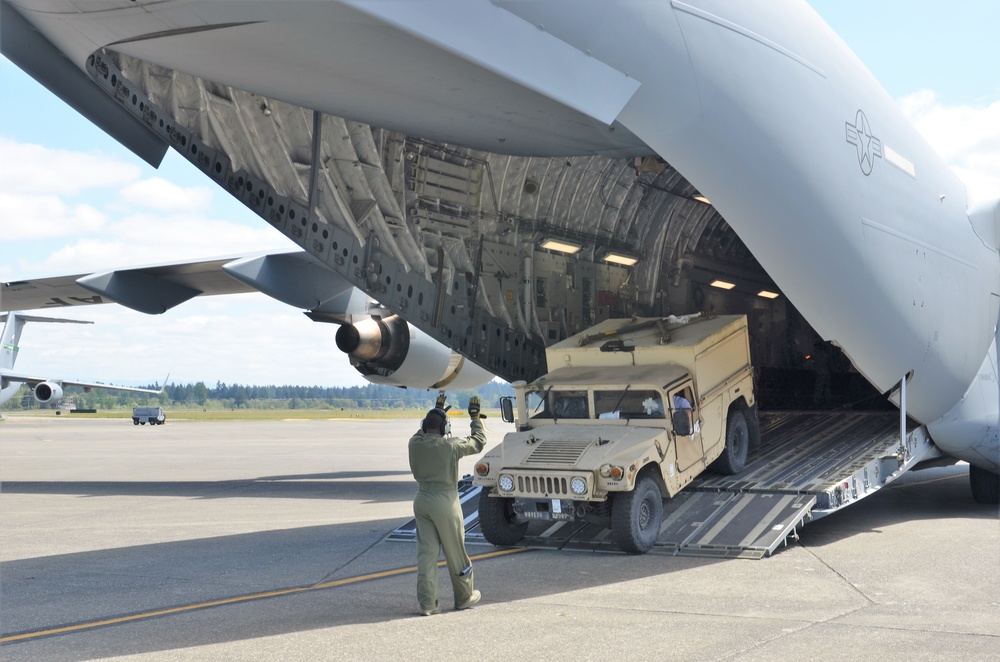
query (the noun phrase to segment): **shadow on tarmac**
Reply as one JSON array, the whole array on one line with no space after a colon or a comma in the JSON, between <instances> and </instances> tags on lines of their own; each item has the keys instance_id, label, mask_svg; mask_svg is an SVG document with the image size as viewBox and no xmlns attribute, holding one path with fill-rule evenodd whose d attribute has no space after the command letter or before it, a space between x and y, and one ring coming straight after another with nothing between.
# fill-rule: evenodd
<instances>
[{"instance_id":1,"label":"shadow on tarmac","mask_svg":"<svg viewBox=\"0 0 1000 662\"><path fill-rule=\"evenodd\" d=\"M193 605L232 597L254 595L294 587L305 587L386 570L410 568L415 562L415 544L381 542L402 520L392 520L279 530L12 561L4 564L5 599L3 606L3 635L40 631ZM183 614L150 617L127 623L46 636L2 645L4 661L45 659L53 662L144 654L343 626L383 623L416 618L415 571L399 575L277 597L260 597L242 603L194 610ZM498 559L475 561L480 584L490 583L489 602L495 604L614 584L721 562L703 559L670 559L610 553L567 553L531 550ZM371 538L367 547L382 547L388 559L377 569L350 565L330 573L339 539L354 539L367 532ZM445 569L441 569L443 617L453 614ZM524 574L512 570L530 554L531 572ZM490 546L468 546L472 557L497 550ZM45 622L38 622L37 605L44 602Z\"/></svg>"},{"instance_id":2,"label":"shadow on tarmac","mask_svg":"<svg viewBox=\"0 0 1000 662\"><path fill-rule=\"evenodd\" d=\"M3 483L3 492L8 494L75 495L89 497L146 496L179 497L210 499L239 497L252 498L339 499L362 500L383 502L411 500L417 488L408 471L350 472L272 476L248 480L193 481L8 481ZM366 479L399 476L402 480L371 482L362 482Z\"/></svg>"},{"instance_id":3,"label":"shadow on tarmac","mask_svg":"<svg viewBox=\"0 0 1000 662\"><path fill-rule=\"evenodd\" d=\"M322 582L412 565L416 550L411 544L379 542L402 521L394 519L267 531L14 561L4 564L5 595L3 620L5 634L108 618ZM158 652L343 626L401 622L414 618L413 572L349 585L268 598L29 641L4 646L3 659L77 660ZM488 591L488 603L499 604L601 587L615 590L631 581L653 577L663 578L665 588L671 574L721 564L766 564L780 560L743 561L595 552L565 552L533 551L477 562L477 583ZM997 519L996 507L976 505L969 492L966 467L962 466L921 471L838 513L803 527L800 546L819 548L912 519ZM410 498L414 484L352 483L350 497L377 492L383 498ZM168 483L168 490L187 496L201 496L194 486L216 486L212 497L219 497L222 484ZM148 483L119 484L111 494L161 494ZM330 483L309 482L305 494L330 498ZM262 483L271 496L283 496L284 484ZM488 546L469 545L471 556L496 549ZM37 605L46 604L44 622L37 622ZM444 607L451 606L446 584L442 583ZM136 492L125 491L123 485L143 486ZM310 475L335 480L340 474ZM234 482L234 486L255 485L256 481ZM459 617L446 612L441 618Z\"/></svg>"}]
</instances>

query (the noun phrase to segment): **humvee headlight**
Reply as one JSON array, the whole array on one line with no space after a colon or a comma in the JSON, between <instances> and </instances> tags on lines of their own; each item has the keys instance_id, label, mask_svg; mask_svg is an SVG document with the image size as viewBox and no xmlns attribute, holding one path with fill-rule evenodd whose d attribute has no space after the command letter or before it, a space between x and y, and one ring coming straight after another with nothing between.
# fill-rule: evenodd
<instances>
[{"instance_id":1,"label":"humvee headlight","mask_svg":"<svg viewBox=\"0 0 1000 662\"><path fill-rule=\"evenodd\" d=\"M610 478L614 480L620 480L624 475L624 468L607 464L600 467L600 475L605 478Z\"/></svg>"},{"instance_id":2,"label":"humvee headlight","mask_svg":"<svg viewBox=\"0 0 1000 662\"><path fill-rule=\"evenodd\" d=\"M571 479L570 485L570 489L573 494L578 496L586 494L587 490L587 483L585 479L581 477L575 477Z\"/></svg>"},{"instance_id":3,"label":"humvee headlight","mask_svg":"<svg viewBox=\"0 0 1000 662\"><path fill-rule=\"evenodd\" d=\"M485 462L480 462L476 464L475 469L477 475L482 476L487 476L489 472L489 463Z\"/></svg>"},{"instance_id":4,"label":"humvee headlight","mask_svg":"<svg viewBox=\"0 0 1000 662\"><path fill-rule=\"evenodd\" d=\"M512 476L504 474L500 476L498 481L498 485L501 491L508 492L513 491L514 487L514 480Z\"/></svg>"}]
</instances>

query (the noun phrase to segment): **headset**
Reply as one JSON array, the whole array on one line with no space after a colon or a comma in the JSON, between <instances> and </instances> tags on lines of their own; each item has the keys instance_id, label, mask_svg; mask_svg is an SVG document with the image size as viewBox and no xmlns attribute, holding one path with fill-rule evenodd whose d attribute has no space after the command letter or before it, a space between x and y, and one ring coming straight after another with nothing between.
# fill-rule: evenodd
<instances>
[{"instance_id":1,"label":"headset","mask_svg":"<svg viewBox=\"0 0 1000 662\"><path fill-rule=\"evenodd\" d=\"M421 422L421 430L427 433L428 420L432 415L440 419L443 423L444 431L444 435L447 436L451 434L451 424L445 409L437 407L430 410ZM435 429L440 425L434 424Z\"/></svg>"}]
</instances>

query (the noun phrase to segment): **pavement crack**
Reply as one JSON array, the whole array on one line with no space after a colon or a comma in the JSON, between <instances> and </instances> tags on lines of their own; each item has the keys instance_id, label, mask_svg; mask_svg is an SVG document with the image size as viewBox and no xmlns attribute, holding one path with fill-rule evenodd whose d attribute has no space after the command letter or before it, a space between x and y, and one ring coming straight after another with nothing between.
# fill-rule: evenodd
<instances>
[{"instance_id":1,"label":"pavement crack","mask_svg":"<svg viewBox=\"0 0 1000 662\"><path fill-rule=\"evenodd\" d=\"M333 576L339 573L373 549L384 540L385 536L381 536L352 557L330 571L313 585L323 584L331 580Z\"/></svg>"},{"instance_id":2,"label":"pavement crack","mask_svg":"<svg viewBox=\"0 0 1000 662\"><path fill-rule=\"evenodd\" d=\"M849 587L869 604L873 606L878 604L856 585L843 574L828 563L808 547L800 542L800 546L804 550L831 572L838 577Z\"/></svg>"}]
</instances>

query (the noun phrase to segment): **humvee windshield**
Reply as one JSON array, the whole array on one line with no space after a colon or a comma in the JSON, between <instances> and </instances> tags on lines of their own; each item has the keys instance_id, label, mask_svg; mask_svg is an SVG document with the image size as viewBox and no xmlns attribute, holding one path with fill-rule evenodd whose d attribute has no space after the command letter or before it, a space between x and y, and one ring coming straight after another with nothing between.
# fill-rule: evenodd
<instances>
[{"instance_id":1,"label":"humvee windshield","mask_svg":"<svg viewBox=\"0 0 1000 662\"><path fill-rule=\"evenodd\" d=\"M594 402L595 410L593 414L589 411L588 391L581 389L550 389L544 393L528 393L528 404L532 418L581 419L599 418L604 419L665 418L661 391L653 389L627 389L601 390L594 391Z\"/></svg>"},{"instance_id":2,"label":"humvee windshield","mask_svg":"<svg viewBox=\"0 0 1000 662\"><path fill-rule=\"evenodd\" d=\"M571 389L558 390L550 389L540 394L529 394L528 403L530 408L533 404L531 418L552 418L585 419L589 418L588 395L587 390Z\"/></svg>"},{"instance_id":3,"label":"humvee windshield","mask_svg":"<svg viewBox=\"0 0 1000 662\"><path fill-rule=\"evenodd\" d=\"M607 419L664 418L664 410L661 393L657 390L645 389L629 389L619 390L598 390L594 392L595 411L598 418Z\"/></svg>"}]
</instances>

